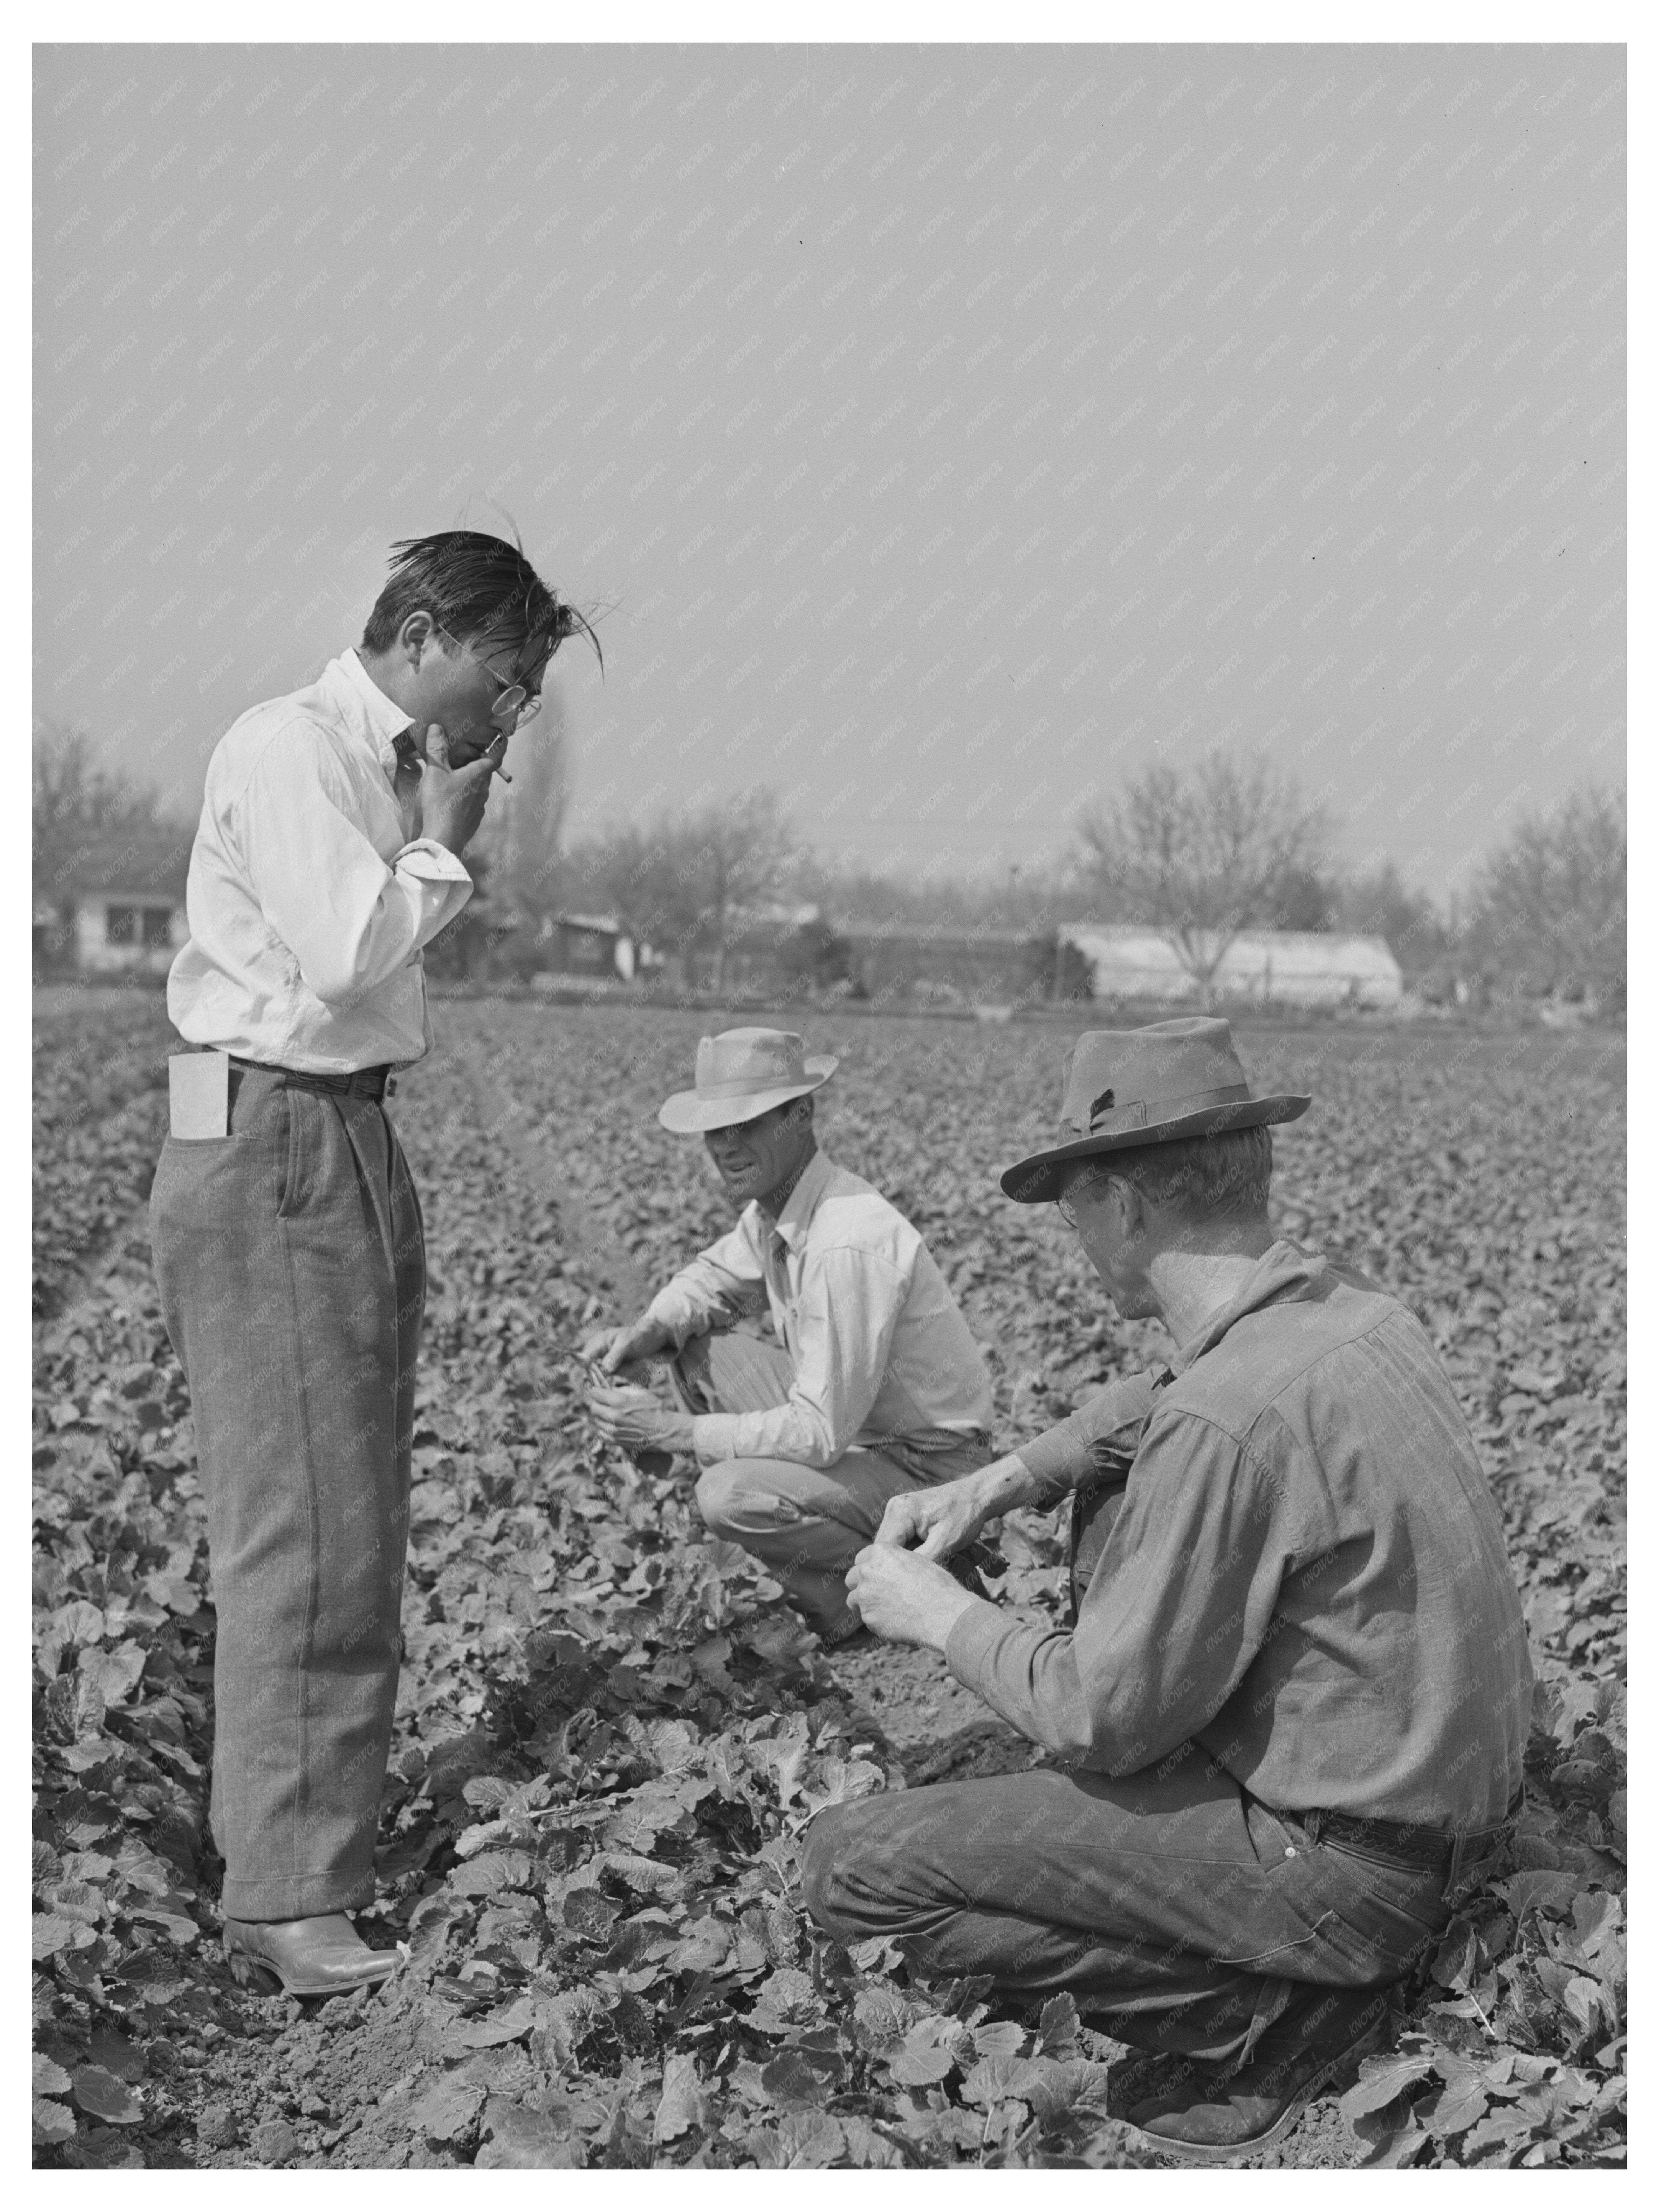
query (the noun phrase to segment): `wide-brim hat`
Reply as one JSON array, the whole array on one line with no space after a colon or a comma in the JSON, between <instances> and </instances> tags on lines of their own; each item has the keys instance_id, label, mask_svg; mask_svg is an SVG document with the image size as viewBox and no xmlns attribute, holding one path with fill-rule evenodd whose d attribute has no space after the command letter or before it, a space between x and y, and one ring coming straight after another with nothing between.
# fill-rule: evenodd
<instances>
[{"instance_id":1,"label":"wide-brim hat","mask_svg":"<svg viewBox=\"0 0 1659 2212\"><path fill-rule=\"evenodd\" d=\"M1061 1120L1078 1133L1073 1140L1031 1155L1005 1171L1000 1179L1004 1193L1022 1204L1048 1203L1060 1194L1067 1163L1099 1153L1293 1121L1307 1111L1311 1095L1253 1096L1224 1018L1185 1016L1130 1030L1084 1032L1066 1061Z\"/></svg>"},{"instance_id":2,"label":"wide-brim hat","mask_svg":"<svg viewBox=\"0 0 1659 2212\"><path fill-rule=\"evenodd\" d=\"M740 1028L698 1040L694 1089L672 1094L658 1110L660 1125L678 1133L700 1133L745 1122L775 1106L814 1091L828 1080L839 1063L836 1056L807 1056L799 1035L763 1028Z\"/></svg>"}]
</instances>

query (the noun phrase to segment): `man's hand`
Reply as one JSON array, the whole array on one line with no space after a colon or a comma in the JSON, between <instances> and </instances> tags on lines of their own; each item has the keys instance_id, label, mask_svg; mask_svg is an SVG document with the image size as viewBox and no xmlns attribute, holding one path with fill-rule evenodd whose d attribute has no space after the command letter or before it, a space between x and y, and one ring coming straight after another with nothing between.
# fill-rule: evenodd
<instances>
[{"instance_id":1,"label":"man's hand","mask_svg":"<svg viewBox=\"0 0 1659 2212\"><path fill-rule=\"evenodd\" d=\"M884 1638L943 1650L951 1629L966 1608L981 1601L963 1589L944 1567L916 1553L878 1540L860 1551L847 1577L848 1598L867 1627Z\"/></svg>"},{"instance_id":2,"label":"man's hand","mask_svg":"<svg viewBox=\"0 0 1659 2212\"><path fill-rule=\"evenodd\" d=\"M915 1549L922 1559L935 1560L951 1557L975 1540L986 1522L1035 1494L1035 1486L1018 1455L1011 1455L952 1481L899 1495L889 1500L875 1540L878 1546Z\"/></svg>"},{"instance_id":3,"label":"man's hand","mask_svg":"<svg viewBox=\"0 0 1659 2212\"><path fill-rule=\"evenodd\" d=\"M947 1559L972 1541L991 1514L974 1488L976 1474L932 1487L900 1494L888 1500L875 1541L880 1546L915 1551L918 1556L929 1561Z\"/></svg>"},{"instance_id":4,"label":"man's hand","mask_svg":"<svg viewBox=\"0 0 1659 2212\"><path fill-rule=\"evenodd\" d=\"M451 768L447 737L441 724L428 725L424 744L425 766L420 787L422 833L459 858L483 821L491 780L501 767L507 747L507 736L501 733L478 757L459 769Z\"/></svg>"},{"instance_id":5,"label":"man's hand","mask_svg":"<svg viewBox=\"0 0 1659 2212\"><path fill-rule=\"evenodd\" d=\"M595 1363L613 1375L621 1367L670 1347L673 1341L672 1333L662 1323L642 1316L633 1322L617 1328L599 1328L592 1332L580 1342L580 1355L584 1361Z\"/></svg>"},{"instance_id":6,"label":"man's hand","mask_svg":"<svg viewBox=\"0 0 1659 2212\"><path fill-rule=\"evenodd\" d=\"M627 1450L653 1447L672 1452L693 1450L691 1416L664 1409L648 1391L634 1388L594 1389L589 1393L588 1404L600 1432L608 1441Z\"/></svg>"}]
</instances>

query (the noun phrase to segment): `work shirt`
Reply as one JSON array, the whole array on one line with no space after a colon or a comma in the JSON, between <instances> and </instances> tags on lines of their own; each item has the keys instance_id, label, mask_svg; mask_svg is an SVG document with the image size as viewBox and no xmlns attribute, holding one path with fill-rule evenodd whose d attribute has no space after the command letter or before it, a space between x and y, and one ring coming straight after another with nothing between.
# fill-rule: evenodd
<instances>
[{"instance_id":1,"label":"work shirt","mask_svg":"<svg viewBox=\"0 0 1659 2212\"><path fill-rule=\"evenodd\" d=\"M418 784L410 717L372 681L356 653L348 649L304 690L255 707L240 717L214 750L188 873L185 903L191 939L173 961L168 981L168 1014L185 1040L272 1065L331 1075L419 1059L431 1046L421 951L463 908L473 888L465 867L441 845L417 836ZM398 790L395 781L400 757L411 763Z\"/></svg>"},{"instance_id":2,"label":"work shirt","mask_svg":"<svg viewBox=\"0 0 1659 2212\"><path fill-rule=\"evenodd\" d=\"M1407 1308L1365 1279L1283 1239L1268 1247L1241 1291L1157 1375L1114 1387L1018 1454L1048 1492L1090 1478L1100 1457L1138 1439L1122 1501L1070 1635L1030 1627L975 1600L951 1631L945 1654L955 1674L1023 1732L1081 1765L1119 1776L1153 1766L1188 1738L1268 1806L1447 1826L1501 1819L1521 1778L1532 1690L1527 1634L1498 1516L1453 1393L1426 1335Z\"/></svg>"},{"instance_id":3,"label":"work shirt","mask_svg":"<svg viewBox=\"0 0 1659 2212\"><path fill-rule=\"evenodd\" d=\"M941 1449L988 1436L993 1400L989 1376L963 1317L919 1232L879 1192L818 1152L811 1159L775 1223L752 1201L733 1230L676 1274L652 1302L647 1315L672 1332L675 1346L764 1302L795 1371L787 1402L760 1412L695 1415L691 1425L697 1459L703 1466L733 1458L778 1458L822 1468L854 1444L878 1450L893 1438Z\"/></svg>"}]
</instances>

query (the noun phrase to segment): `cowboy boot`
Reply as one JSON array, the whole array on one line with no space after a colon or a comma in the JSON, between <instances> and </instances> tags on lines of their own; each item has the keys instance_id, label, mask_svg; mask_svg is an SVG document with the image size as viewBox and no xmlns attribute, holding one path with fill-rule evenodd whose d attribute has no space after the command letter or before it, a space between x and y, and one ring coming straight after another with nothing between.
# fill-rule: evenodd
<instances>
[{"instance_id":1,"label":"cowboy boot","mask_svg":"<svg viewBox=\"0 0 1659 2212\"><path fill-rule=\"evenodd\" d=\"M242 1986L269 1990L273 1981L289 1996L325 1996L382 1981L398 1970L398 1953L372 1950L362 1939L343 1911L278 1922L225 1921L223 1934L224 1951L234 1978Z\"/></svg>"}]
</instances>

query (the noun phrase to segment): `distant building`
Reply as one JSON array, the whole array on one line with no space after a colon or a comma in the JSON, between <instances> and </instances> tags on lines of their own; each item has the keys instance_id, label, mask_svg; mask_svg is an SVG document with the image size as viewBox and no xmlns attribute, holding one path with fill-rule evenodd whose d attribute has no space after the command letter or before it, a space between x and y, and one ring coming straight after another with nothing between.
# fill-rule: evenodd
<instances>
[{"instance_id":1,"label":"distant building","mask_svg":"<svg viewBox=\"0 0 1659 2212\"><path fill-rule=\"evenodd\" d=\"M560 914L553 917L544 934L538 939L537 955L545 968L556 974L632 980L637 969L639 947L616 916Z\"/></svg>"},{"instance_id":2,"label":"distant building","mask_svg":"<svg viewBox=\"0 0 1659 2212\"><path fill-rule=\"evenodd\" d=\"M728 922L719 987L738 995L841 992L876 1006L898 1003L947 1008L1008 1009L1082 991L1085 964L1073 951L1058 944L1054 933L954 921L921 923L900 918L833 918L815 905L747 909ZM700 957L702 969L710 969L712 957L706 949Z\"/></svg>"},{"instance_id":3,"label":"distant building","mask_svg":"<svg viewBox=\"0 0 1659 2212\"><path fill-rule=\"evenodd\" d=\"M902 997L946 1005L1030 1002L1049 995L1053 945L1031 931L957 922L926 924L854 921L842 923L838 933L848 947L848 975L861 996L878 1000Z\"/></svg>"},{"instance_id":4,"label":"distant building","mask_svg":"<svg viewBox=\"0 0 1659 2212\"><path fill-rule=\"evenodd\" d=\"M184 899L192 832L174 830L136 831L92 844L66 869L62 886L37 888L32 929L36 968L116 976L140 973L165 976L178 950L189 939Z\"/></svg>"},{"instance_id":5,"label":"distant building","mask_svg":"<svg viewBox=\"0 0 1659 2212\"><path fill-rule=\"evenodd\" d=\"M728 911L720 940L694 946L681 963L687 982L743 996L798 993L805 988L825 988L846 975L845 947L816 902L769 902L734 907Z\"/></svg>"},{"instance_id":6,"label":"distant building","mask_svg":"<svg viewBox=\"0 0 1659 2212\"><path fill-rule=\"evenodd\" d=\"M1211 983L1212 995L1218 1000L1297 1006L1353 1006L1381 1010L1397 1006L1404 993L1402 970L1385 939L1376 936L1341 936L1322 933L1248 932L1233 939ZM1097 1000L1119 999L1181 1005L1197 1003L1200 988L1167 939L1150 928L1125 925L1062 929L1061 935L1092 968L1092 995Z\"/></svg>"}]
</instances>

